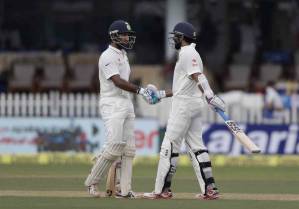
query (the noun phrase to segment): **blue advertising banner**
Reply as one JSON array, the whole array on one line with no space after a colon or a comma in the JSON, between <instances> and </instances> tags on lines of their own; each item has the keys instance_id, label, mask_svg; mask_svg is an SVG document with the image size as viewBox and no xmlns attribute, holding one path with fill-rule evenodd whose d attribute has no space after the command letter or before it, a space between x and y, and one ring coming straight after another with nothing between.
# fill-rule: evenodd
<instances>
[{"instance_id":1,"label":"blue advertising banner","mask_svg":"<svg viewBox=\"0 0 299 209\"><path fill-rule=\"evenodd\" d=\"M241 126L247 135L261 148L262 154L299 154L299 124L281 125L262 125L248 124ZM204 126L203 139L210 153L217 153L233 155L239 155L247 152L234 137L224 124L212 124Z\"/></svg>"},{"instance_id":2,"label":"blue advertising banner","mask_svg":"<svg viewBox=\"0 0 299 209\"><path fill-rule=\"evenodd\" d=\"M69 151L97 153L103 145L105 137L104 125L101 119L79 118L0 118L0 154L8 154L35 153L47 151ZM250 138L261 148L262 154L299 154L299 124L281 125L268 125L244 124L240 126ZM203 124L203 139L210 153L215 154L221 154L237 156L247 152L224 124ZM140 156L150 156L158 154L159 146L159 126L157 120L149 119L135 119L135 126L136 154ZM186 151L183 142L182 152Z\"/></svg>"}]
</instances>

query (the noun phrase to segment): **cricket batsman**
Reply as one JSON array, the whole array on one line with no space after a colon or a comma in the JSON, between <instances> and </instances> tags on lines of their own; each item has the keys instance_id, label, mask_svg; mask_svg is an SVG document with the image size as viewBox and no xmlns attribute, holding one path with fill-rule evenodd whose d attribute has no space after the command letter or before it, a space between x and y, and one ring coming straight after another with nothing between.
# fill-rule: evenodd
<instances>
[{"instance_id":1,"label":"cricket batsman","mask_svg":"<svg viewBox=\"0 0 299 209\"><path fill-rule=\"evenodd\" d=\"M224 111L225 107L224 102L216 95L213 92L206 77L203 73L203 66L201 58L195 47L196 34L195 29L190 23L185 22L181 22L176 25L171 33L172 37L170 39L174 45L176 50L179 50L178 57L175 67L173 81L172 94L163 90L157 91L154 86L147 87L154 90L156 95L160 99L172 95L172 109L170 114L164 139L161 148L154 192L150 193L144 193L143 197L149 199L167 199L172 197L172 193L170 189L171 184L171 180L176 170L176 166L179 155L181 144L184 139L186 144L199 185L202 193L197 195L196 198L203 199L217 199L219 195L212 172L212 167L208 151L203 142L202 135L202 124L201 119L205 99L212 109L218 108Z\"/></svg>"},{"instance_id":2,"label":"cricket batsman","mask_svg":"<svg viewBox=\"0 0 299 209\"><path fill-rule=\"evenodd\" d=\"M88 176L85 181L85 185L88 189L88 193L92 196L99 197L98 186L99 181L107 174L108 170L114 161L121 157L122 164L121 168L120 185L121 193L116 195L120 198L134 198L135 196L131 188L132 168L132 164L135 154L134 121L135 115L130 93L140 94L149 104L153 104L159 101L153 95L151 91L135 85L129 82L130 68L127 55L125 50L133 48L136 36L129 23L122 20L117 20L112 23L109 28L110 45L100 56L98 65L99 69L100 91L100 112L105 125L106 140L101 152L96 157L95 162Z\"/></svg>"}]
</instances>

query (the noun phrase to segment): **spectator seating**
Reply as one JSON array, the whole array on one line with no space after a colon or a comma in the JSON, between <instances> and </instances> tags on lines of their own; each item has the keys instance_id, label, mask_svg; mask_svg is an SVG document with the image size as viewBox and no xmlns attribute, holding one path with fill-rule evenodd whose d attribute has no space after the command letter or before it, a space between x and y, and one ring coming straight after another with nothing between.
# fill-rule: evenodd
<instances>
[{"instance_id":1,"label":"spectator seating","mask_svg":"<svg viewBox=\"0 0 299 209\"><path fill-rule=\"evenodd\" d=\"M9 91L32 91L34 87L34 86L35 66L32 64L15 64L13 67L12 77L9 82L9 88L8 86Z\"/></svg>"},{"instance_id":2,"label":"spectator seating","mask_svg":"<svg viewBox=\"0 0 299 209\"><path fill-rule=\"evenodd\" d=\"M12 76L8 83L8 89L11 91L32 91L36 90L47 91L52 89L66 91L94 91L97 83L97 65L100 53L71 53L65 57L59 52L41 52L29 52L23 53L11 52L0 54L0 71L12 70L7 74ZM253 56L248 53L236 53L233 58L233 64L229 66L229 70L228 77L224 84L225 90L230 90L237 89L246 90L250 82L251 66ZM145 86L150 83L154 84L159 88L165 88L167 84L161 73L161 65L131 65L132 72L131 76L131 80L137 80L141 81L140 85ZM259 75L259 83L263 86L270 80L278 81L282 72L282 66L275 64L265 63L260 66ZM299 80L299 54L295 52L296 70L296 79ZM41 79L37 79L41 71L42 73ZM209 78L210 81L214 80Z\"/></svg>"},{"instance_id":3,"label":"spectator seating","mask_svg":"<svg viewBox=\"0 0 299 209\"><path fill-rule=\"evenodd\" d=\"M264 64L262 64L260 68L260 80L265 84L269 81L277 81L280 77L282 73L282 67L279 65L268 63Z\"/></svg>"},{"instance_id":4,"label":"spectator seating","mask_svg":"<svg viewBox=\"0 0 299 209\"><path fill-rule=\"evenodd\" d=\"M295 59L295 64L298 65L299 65L299 50L297 50L297 53L296 51L294 55Z\"/></svg>"},{"instance_id":5,"label":"spectator seating","mask_svg":"<svg viewBox=\"0 0 299 209\"><path fill-rule=\"evenodd\" d=\"M245 89L248 87L250 75L250 68L248 65L240 64L234 64L229 67L229 76L225 83L225 89L229 90L236 89Z\"/></svg>"},{"instance_id":6,"label":"spectator seating","mask_svg":"<svg viewBox=\"0 0 299 209\"><path fill-rule=\"evenodd\" d=\"M82 64L92 64L97 65L100 54L98 53L72 53L68 55L67 60L68 64L72 70L72 67L73 69L75 65Z\"/></svg>"},{"instance_id":7,"label":"spectator seating","mask_svg":"<svg viewBox=\"0 0 299 209\"><path fill-rule=\"evenodd\" d=\"M71 91L92 91L94 87L94 84L96 72L96 65L94 64L79 64L74 66L71 72L72 72L72 80L71 78L68 82L68 89Z\"/></svg>"},{"instance_id":8,"label":"spectator seating","mask_svg":"<svg viewBox=\"0 0 299 209\"><path fill-rule=\"evenodd\" d=\"M296 80L299 81L299 63L295 66L295 72L296 70L295 74L296 72Z\"/></svg>"},{"instance_id":9,"label":"spectator seating","mask_svg":"<svg viewBox=\"0 0 299 209\"><path fill-rule=\"evenodd\" d=\"M242 65L246 65L251 66L252 62L253 64L254 57L254 53L235 53L233 56L233 64Z\"/></svg>"},{"instance_id":10,"label":"spectator seating","mask_svg":"<svg viewBox=\"0 0 299 209\"><path fill-rule=\"evenodd\" d=\"M44 65L43 70L43 77L41 81L39 83L39 89L42 91L47 91L52 89L59 90L65 90L65 80L64 78L66 70L65 71L65 66L61 64L52 64L48 65Z\"/></svg>"},{"instance_id":11,"label":"spectator seating","mask_svg":"<svg viewBox=\"0 0 299 209\"><path fill-rule=\"evenodd\" d=\"M162 66L160 65L135 65L131 66L131 68L132 73L131 74L131 80L141 80L141 85L144 86L145 86L150 83L155 85L159 88L163 88L164 86L164 81L162 75L161 76Z\"/></svg>"},{"instance_id":12,"label":"spectator seating","mask_svg":"<svg viewBox=\"0 0 299 209\"><path fill-rule=\"evenodd\" d=\"M68 91L93 91L97 90L98 85L98 78L97 69L98 61L100 54L98 53L86 53L83 52L79 53L73 53L69 54L67 58L67 62L69 67L70 76L68 80Z\"/></svg>"}]
</instances>

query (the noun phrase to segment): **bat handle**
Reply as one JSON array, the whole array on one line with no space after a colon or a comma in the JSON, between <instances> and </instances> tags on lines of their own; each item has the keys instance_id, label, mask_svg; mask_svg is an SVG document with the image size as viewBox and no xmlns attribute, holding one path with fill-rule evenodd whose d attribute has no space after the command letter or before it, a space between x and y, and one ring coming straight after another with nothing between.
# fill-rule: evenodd
<instances>
[{"instance_id":1,"label":"bat handle","mask_svg":"<svg viewBox=\"0 0 299 209\"><path fill-rule=\"evenodd\" d=\"M223 119L225 121L226 121L230 120L229 116L223 111L220 109L216 107L215 110Z\"/></svg>"}]
</instances>

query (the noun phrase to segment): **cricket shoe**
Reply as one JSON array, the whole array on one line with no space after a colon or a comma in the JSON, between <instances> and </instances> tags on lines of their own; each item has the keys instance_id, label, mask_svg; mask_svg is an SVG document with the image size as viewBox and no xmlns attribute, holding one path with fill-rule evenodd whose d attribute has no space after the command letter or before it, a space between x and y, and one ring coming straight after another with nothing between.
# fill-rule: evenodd
<instances>
[{"instance_id":1,"label":"cricket shoe","mask_svg":"<svg viewBox=\"0 0 299 209\"><path fill-rule=\"evenodd\" d=\"M214 200L219 199L220 195L217 189L217 188L208 187L206 193L207 194L198 194L197 193L196 198L204 200Z\"/></svg>"},{"instance_id":2,"label":"cricket shoe","mask_svg":"<svg viewBox=\"0 0 299 209\"><path fill-rule=\"evenodd\" d=\"M98 192L97 185L98 184L92 184L94 185L88 186L88 194L93 197L101 197L100 192Z\"/></svg>"},{"instance_id":3,"label":"cricket shoe","mask_svg":"<svg viewBox=\"0 0 299 209\"><path fill-rule=\"evenodd\" d=\"M173 195L170 189L168 190L163 192L159 194L158 194L154 192L148 193L144 193L142 197L146 199L170 199L174 196Z\"/></svg>"},{"instance_id":4,"label":"cricket shoe","mask_svg":"<svg viewBox=\"0 0 299 209\"><path fill-rule=\"evenodd\" d=\"M136 199L137 197L137 196L133 191L129 191L127 195L123 195L119 192L116 192L115 194L115 198L118 198L123 199L121 198L126 199Z\"/></svg>"}]
</instances>

